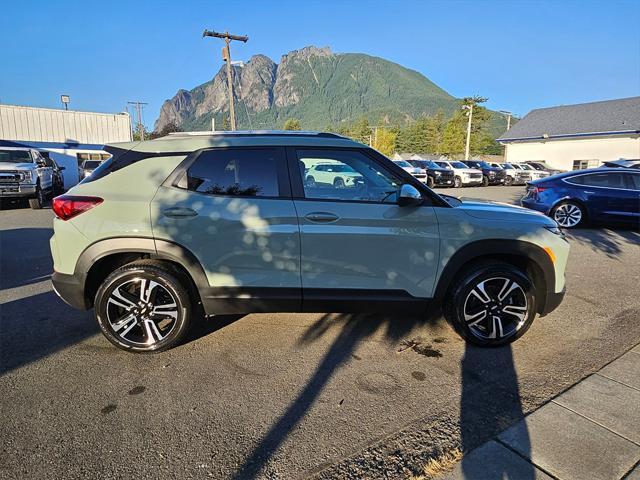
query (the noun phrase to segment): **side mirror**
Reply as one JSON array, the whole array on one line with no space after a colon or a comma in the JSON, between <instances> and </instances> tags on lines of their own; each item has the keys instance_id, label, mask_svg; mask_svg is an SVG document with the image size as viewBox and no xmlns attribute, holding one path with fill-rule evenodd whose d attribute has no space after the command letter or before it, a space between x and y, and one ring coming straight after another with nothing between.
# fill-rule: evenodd
<instances>
[{"instance_id":1,"label":"side mirror","mask_svg":"<svg viewBox=\"0 0 640 480\"><path fill-rule=\"evenodd\" d=\"M66 169L67 168L63 166L59 166L58 169L61 171Z\"/></svg>"},{"instance_id":2,"label":"side mirror","mask_svg":"<svg viewBox=\"0 0 640 480\"><path fill-rule=\"evenodd\" d=\"M400 189L398 197L398 204L400 207L411 206L417 206L423 203L423 199L421 193L413 186L409 184L403 184Z\"/></svg>"}]
</instances>

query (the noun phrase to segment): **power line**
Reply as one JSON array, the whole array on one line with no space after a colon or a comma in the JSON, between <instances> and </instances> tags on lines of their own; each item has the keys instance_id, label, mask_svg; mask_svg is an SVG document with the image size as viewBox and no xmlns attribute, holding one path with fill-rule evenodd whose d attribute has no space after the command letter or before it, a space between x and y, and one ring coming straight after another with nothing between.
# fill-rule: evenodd
<instances>
[{"instance_id":1,"label":"power line","mask_svg":"<svg viewBox=\"0 0 640 480\"><path fill-rule=\"evenodd\" d=\"M240 36L227 33L229 32L219 33L214 31L210 31L205 29L202 36L205 37L213 37L225 39L225 46L222 50L222 55L223 59L226 63L226 68L229 98L230 116L231 130L236 130L236 122L234 106L232 70L231 64L230 43L232 40L246 42L248 41L248 36Z\"/></svg>"},{"instance_id":2,"label":"power line","mask_svg":"<svg viewBox=\"0 0 640 480\"><path fill-rule=\"evenodd\" d=\"M137 125L141 141L144 141L144 129L142 117L142 110L145 105L148 105L148 103L136 101L130 101L126 103L136 106L135 107L137 112L137 116L138 120Z\"/></svg>"}]
</instances>

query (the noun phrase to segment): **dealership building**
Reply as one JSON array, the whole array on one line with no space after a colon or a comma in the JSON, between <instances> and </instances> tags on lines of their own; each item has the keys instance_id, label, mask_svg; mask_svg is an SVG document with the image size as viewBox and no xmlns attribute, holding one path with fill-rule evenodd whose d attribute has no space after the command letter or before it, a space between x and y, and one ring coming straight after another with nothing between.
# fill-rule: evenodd
<instances>
[{"instance_id":1,"label":"dealership building","mask_svg":"<svg viewBox=\"0 0 640 480\"><path fill-rule=\"evenodd\" d=\"M533 110L497 140L505 146L505 162L544 161L553 168L561 170L573 170L596 167L607 161L622 159L640 159L640 96L622 99L553 107Z\"/></svg>"},{"instance_id":2,"label":"dealership building","mask_svg":"<svg viewBox=\"0 0 640 480\"><path fill-rule=\"evenodd\" d=\"M78 166L84 159L103 160L110 156L103 149L107 143L131 141L132 135L130 115L126 112L114 114L6 105L0 105L0 148L33 148L46 153L60 165L65 167L64 175L65 187L69 188L78 182Z\"/></svg>"}]
</instances>

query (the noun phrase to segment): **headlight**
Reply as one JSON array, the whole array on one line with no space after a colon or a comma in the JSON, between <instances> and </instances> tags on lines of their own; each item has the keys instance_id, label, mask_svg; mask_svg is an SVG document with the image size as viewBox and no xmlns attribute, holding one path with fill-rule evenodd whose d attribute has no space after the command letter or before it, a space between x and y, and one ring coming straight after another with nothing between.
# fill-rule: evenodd
<instances>
[{"instance_id":1,"label":"headlight","mask_svg":"<svg viewBox=\"0 0 640 480\"><path fill-rule=\"evenodd\" d=\"M24 176L25 181L33 182L33 172L30 170L26 170L22 172Z\"/></svg>"},{"instance_id":2,"label":"headlight","mask_svg":"<svg viewBox=\"0 0 640 480\"><path fill-rule=\"evenodd\" d=\"M442 172L436 171L435 174L435 176L441 176Z\"/></svg>"},{"instance_id":3,"label":"headlight","mask_svg":"<svg viewBox=\"0 0 640 480\"><path fill-rule=\"evenodd\" d=\"M489 176L495 176L496 174L496 172L494 171L490 171L489 174Z\"/></svg>"}]
</instances>

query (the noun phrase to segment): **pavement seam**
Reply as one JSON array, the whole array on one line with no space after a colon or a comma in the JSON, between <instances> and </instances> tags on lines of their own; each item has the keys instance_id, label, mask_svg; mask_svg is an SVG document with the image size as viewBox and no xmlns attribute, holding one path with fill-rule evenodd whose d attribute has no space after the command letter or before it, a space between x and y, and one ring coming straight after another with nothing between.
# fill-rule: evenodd
<instances>
[{"instance_id":1,"label":"pavement seam","mask_svg":"<svg viewBox=\"0 0 640 480\"><path fill-rule=\"evenodd\" d=\"M541 471L550 477L554 480L563 480L548 471L544 468L536 464L533 460L528 458L497 437L493 439L497 443L504 447L521 458L525 461L530 464L535 468ZM477 449L490 442L490 440L475 448Z\"/></svg>"},{"instance_id":2,"label":"pavement seam","mask_svg":"<svg viewBox=\"0 0 640 480\"><path fill-rule=\"evenodd\" d=\"M632 389L636 391L640 391L638 388L616 379L610 377L599 372L596 372L595 374L612 381Z\"/></svg>"},{"instance_id":3,"label":"pavement seam","mask_svg":"<svg viewBox=\"0 0 640 480\"><path fill-rule=\"evenodd\" d=\"M638 352L637 352L632 349L631 351L630 349L630 352L636 354L636 355L640 355L640 351Z\"/></svg>"},{"instance_id":4,"label":"pavement seam","mask_svg":"<svg viewBox=\"0 0 640 480\"><path fill-rule=\"evenodd\" d=\"M640 447L640 444L611 429L595 420L592 419L566 406L559 403L554 399L552 403L575 414L604 429L614 434L619 437L632 443L635 445Z\"/></svg>"}]
</instances>

